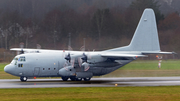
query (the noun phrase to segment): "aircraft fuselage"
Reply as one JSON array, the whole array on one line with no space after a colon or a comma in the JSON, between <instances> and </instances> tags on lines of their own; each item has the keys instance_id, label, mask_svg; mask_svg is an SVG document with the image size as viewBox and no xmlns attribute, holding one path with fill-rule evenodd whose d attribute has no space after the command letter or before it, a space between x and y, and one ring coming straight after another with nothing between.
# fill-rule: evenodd
<instances>
[{"instance_id":1,"label":"aircraft fuselage","mask_svg":"<svg viewBox=\"0 0 180 101\"><path fill-rule=\"evenodd\" d=\"M89 63L89 68L84 69L83 67L83 70L81 64L82 66L81 54L83 54L83 52L74 52L77 54L79 54L79 58L73 58L74 53L72 52L71 53L72 59L70 64L67 64L67 60L64 59L64 56L67 54L62 51L58 51L60 52L44 53L30 53L18 55L14 58L10 64L5 67L5 72L9 73L16 76L23 77L60 77L65 76L69 77L72 76L87 77L98 76L107 74L115 70L132 61L133 60L128 60L114 61L104 57L98 56L99 52L89 52L85 54L90 54L89 58L87 62ZM66 66L69 65L70 67Z\"/></svg>"}]
</instances>

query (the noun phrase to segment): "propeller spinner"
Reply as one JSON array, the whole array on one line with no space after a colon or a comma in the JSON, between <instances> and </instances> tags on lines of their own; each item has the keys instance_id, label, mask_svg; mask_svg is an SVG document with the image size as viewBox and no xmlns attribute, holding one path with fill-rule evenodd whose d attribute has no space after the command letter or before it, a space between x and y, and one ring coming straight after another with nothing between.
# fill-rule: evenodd
<instances>
[{"instance_id":1,"label":"propeller spinner","mask_svg":"<svg viewBox=\"0 0 180 101\"><path fill-rule=\"evenodd\" d=\"M70 62L69 63L71 62L71 57L69 52L67 56L65 56L65 59Z\"/></svg>"},{"instance_id":2,"label":"propeller spinner","mask_svg":"<svg viewBox=\"0 0 180 101\"><path fill-rule=\"evenodd\" d=\"M86 56L84 52L83 55L83 57L81 59L83 60L82 63L87 62L88 56L87 58L87 54Z\"/></svg>"}]
</instances>

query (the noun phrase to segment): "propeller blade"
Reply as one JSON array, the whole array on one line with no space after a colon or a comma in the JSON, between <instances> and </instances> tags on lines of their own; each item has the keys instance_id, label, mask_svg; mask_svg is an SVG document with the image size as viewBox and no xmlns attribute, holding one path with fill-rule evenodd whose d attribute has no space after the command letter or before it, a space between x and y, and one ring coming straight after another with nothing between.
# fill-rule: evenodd
<instances>
[{"instance_id":1,"label":"propeller blade","mask_svg":"<svg viewBox=\"0 0 180 101\"><path fill-rule=\"evenodd\" d=\"M80 49L80 51L85 51L85 47L83 45Z\"/></svg>"},{"instance_id":2,"label":"propeller blade","mask_svg":"<svg viewBox=\"0 0 180 101\"><path fill-rule=\"evenodd\" d=\"M88 56L87 58L87 54L86 56L84 52L83 55L83 57L81 59L84 61L81 63L87 62Z\"/></svg>"},{"instance_id":3,"label":"propeller blade","mask_svg":"<svg viewBox=\"0 0 180 101\"><path fill-rule=\"evenodd\" d=\"M81 67L83 67L82 70L83 71L88 71L90 67L88 63L84 62L84 64L83 62Z\"/></svg>"},{"instance_id":4,"label":"propeller blade","mask_svg":"<svg viewBox=\"0 0 180 101\"><path fill-rule=\"evenodd\" d=\"M68 54L65 58L68 62L69 60L69 64L71 61L71 57L69 52Z\"/></svg>"}]
</instances>

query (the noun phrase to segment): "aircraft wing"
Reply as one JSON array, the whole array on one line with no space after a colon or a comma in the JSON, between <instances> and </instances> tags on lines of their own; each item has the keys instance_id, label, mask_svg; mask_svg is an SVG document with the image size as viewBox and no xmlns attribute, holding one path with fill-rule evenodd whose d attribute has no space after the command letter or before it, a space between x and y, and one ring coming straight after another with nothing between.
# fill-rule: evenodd
<instances>
[{"instance_id":1,"label":"aircraft wing","mask_svg":"<svg viewBox=\"0 0 180 101\"><path fill-rule=\"evenodd\" d=\"M140 54L135 54L121 53L111 53L113 52L109 53L111 52L103 53L100 55L103 57L109 57L116 58L120 57L129 58L133 58L137 57L135 58L140 57L149 57L146 55L151 54L177 54L174 52L169 52L155 51L144 51L142 52L138 53Z\"/></svg>"},{"instance_id":2,"label":"aircraft wing","mask_svg":"<svg viewBox=\"0 0 180 101\"><path fill-rule=\"evenodd\" d=\"M169 52L157 51L143 51L142 54L178 54L174 52Z\"/></svg>"},{"instance_id":3,"label":"aircraft wing","mask_svg":"<svg viewBox=\"0 0 180 101\"><path fill-rule=\"evenodd\" d=\"M13 48L9 50L16 51L21 51L23 49L19 48ZM34 51L38 49L27 49L23 48L24 51Z\"/></svg>"},{"instance_id":4,"label":"aircraft wing","mask_svg":"<svg viewBox=\"0 0 180 101\"><path fill-rule=\"evenodd\" d=\"M119 53L121 54L117 53L102 53L101 56L104 57L110 57L114 58L112 57L116 58L120 57L131 58L144 57L148 57L145 55L133 54L129 54L125 53L127 54Z\"/></svg>"},{"instance_id":5,"label":"aircraft wing","mask_svg":"<svg viewBox=\"0 0 180 101\"><path fill-rule=\"evenodd\" d=\"M24 53L25 52L31 53L35 53L39 52L37 53L42 52L54 52L58 50L54 50L40 49L33 49L23 48ZM21 51L23 49L19 48L13 48L9 50L13 51Z\"/></svg>"}]
</instances>

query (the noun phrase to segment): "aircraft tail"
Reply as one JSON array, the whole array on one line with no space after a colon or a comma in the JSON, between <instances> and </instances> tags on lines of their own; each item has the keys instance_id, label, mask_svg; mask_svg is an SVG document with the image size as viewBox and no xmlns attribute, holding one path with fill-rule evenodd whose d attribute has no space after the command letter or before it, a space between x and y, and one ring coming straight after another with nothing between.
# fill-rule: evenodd
<instances>
[{"instance_id":1,"label":"aircraft tail","mask_svg":"<svg viewBox=\"0 0 180 101\"><path fill-rule=\"evenodd\" d=\"M155 15L153 10L148 8L149 9L145 9L140 20L133 37L129 45L127 46L117 48L108 50L105 51L160 51L160 48L158 35L156 22Z\"/></svg>"}]
</instances>

